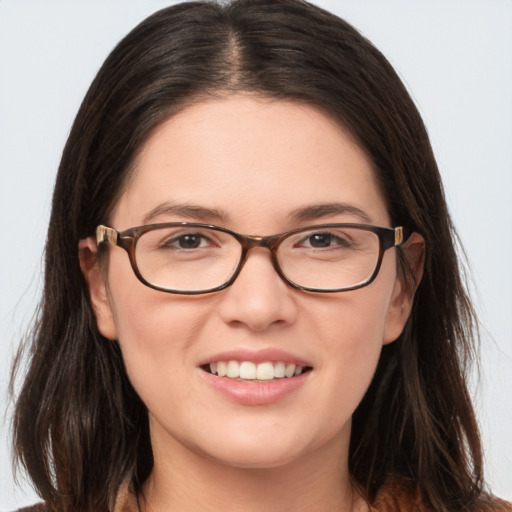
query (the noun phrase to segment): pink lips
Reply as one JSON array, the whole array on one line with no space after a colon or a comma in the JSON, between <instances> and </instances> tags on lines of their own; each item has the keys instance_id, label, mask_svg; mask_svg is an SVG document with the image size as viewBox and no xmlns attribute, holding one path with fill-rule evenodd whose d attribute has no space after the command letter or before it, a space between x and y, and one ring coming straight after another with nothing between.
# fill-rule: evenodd
<instances>
[{"instance_id":1,"label":"pink lips","mask_svg":"<svg viewBox=\"0 0 512 512\"><path fill-rule=\"evenodd\" d=\"M202 370L202 375L212 387L231 400L244 405L266 405L279 401L302 386L307 380L311 372L308 371L300 375L289 378L277 378L270 381L260 382L245 380L236 380L232 378L217 376ZM203 361L199 366L203 366L220 361L250 361L257 364L267 362L279 362L292 363L298 366L311 367L308 362L285 351L273 349L266 349L255 352L244 350L230 351L216 354Z\"/></svg>"},{"instance_id":2,"label":"pink lips","mask_svg":"<svg viewBox=\"0 0 512 512\"><path fill-rule=\"evenodd\" d=\"M247 381L239 381L224 377L215 376L204 372L204 376L213 387L231 399L243 405L264 405L273 403L283 398L300 387L308 377L310 372L307 372L299 376L285 379L276 379L272 381L262 383Z\"/></svg>"}]
</instances>

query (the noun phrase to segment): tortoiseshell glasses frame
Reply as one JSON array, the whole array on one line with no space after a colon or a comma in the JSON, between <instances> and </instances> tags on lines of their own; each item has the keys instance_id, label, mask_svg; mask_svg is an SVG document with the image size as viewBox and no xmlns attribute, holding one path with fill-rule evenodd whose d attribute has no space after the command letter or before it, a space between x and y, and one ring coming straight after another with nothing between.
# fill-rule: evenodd
<instances>
[{"instance_id":1,"label":"tortoiseshell glasses frame","mask_svg":"<svg viewBox=\"0 0 512 512\"><path fill-rule=\"evenodd\" d=\"M401 245L404 241L404 229L400 226L395 228L353 223L333 223L308 226L299 228L283 233L267 236L253 236L243 235L222 227L203 223L173 222L138 226L119 232L113 228L101 225L96 228L96 239L98 246L106 242L122 248L127 252L134 273L143 284L153 289L168 293L188 295L206 294L220 291L230 286L235 280L243 267L250 250L260 247L269 249L273 267L282 280L290 286L299 290L316 293L335 293L357 289L369 285L376 277L380 269L384 254L388 249ZM188 286L183 289L151 282L141 273L137 259L137 245L142 236L154 231L174 228L184 230L206 230L202 232L195 232L180 234L171 240L175 245L177 240L183 241L193 237L207 239L206 234L221 237L228 235L226 239L232 244L232 238L238 242L239 248L226 258L233 267L222 271L222 282L205 288ZM310 243L311 239L324 243L325 230L338 230L333 233L327 232L327 236L335 238L340 230L358 234L371 233L378 239L378 253L376 242L372 242L372 259L368 265L368 275L364 274L360 281L347 285L330 288L329 286L317 287L302 284L295 281L286 275L279 260L278 250L286 240L299 240L293 237L307 234L308 251L313 254L316 250L320 256L302 258L293 256L294 261L290 265L299 269L302 261L315 261L315 265L325 265L325 260L335 261L338 266L343 265L342 257L336 258L329 254L329 249L333 247L340 253L343 249L343 243L337 242L335 246L322 246L318 249ZM201 248L176 247L159 241L149 254L158 253L164 245L166 250L171 249L170 255L178 249L183 256L172 256L181 266L183 261L190 266L195 258L188 258L188 254L201 251ZM207 257L200 256L205 262L200 272L207 274L212 267ZM292 246L292 252L299 254L300 250ZM358 253L353 251L355 261ZM213 250L208 253L217 256ZM191 269L191 275L194 271L193 267L187 267ZM323 258L326 253L328 258ZM296 260L300 260L298 266Z\"/></svg>"}]
</instances>

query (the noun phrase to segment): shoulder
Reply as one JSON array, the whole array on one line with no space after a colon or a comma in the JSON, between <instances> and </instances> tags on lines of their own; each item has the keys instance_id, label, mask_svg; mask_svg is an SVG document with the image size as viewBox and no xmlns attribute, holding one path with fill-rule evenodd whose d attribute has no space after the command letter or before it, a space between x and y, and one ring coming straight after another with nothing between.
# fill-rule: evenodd
<instances>
[{"instance_id":1,"label":"shoulder","mask_svg":"<svg viewBox=\"0 0 512 512\"><path fill-rule=\"evenodd\" d=\"M121 485L113 497L113 500L108 508L111 512L139 512L137 497L132 483L130 479L126 479ZM42 502L31 506L21 508L14 512L55 512L55 509Z\"/></svg>"},{"instance_id":2,"label":"shoulder","mask_svg":"<svg viewBox=\"0 0 512 512\"><path fill-rule=\"evenodd\" d=\"M403 485L397 482L389 482L381 487L371 508L371 512L422 512L421 502L418 496L409 490Z\"/></svg>"},{"instance_id":3,"label":"shoulder","mask_svg":"<svg viewBox=\"0 0 512 512\"><path fill-rule=\"evenodd\" d=\"M379 491L375 501L371 508L371 512L427 512L418 495L411 491L405 486L398 482L391 482L384 485ZM512 504L506 501L497 498L491 495L483 494L470 508L466 509L469 512L512 512Z\"/></svg>"}]
</instances>

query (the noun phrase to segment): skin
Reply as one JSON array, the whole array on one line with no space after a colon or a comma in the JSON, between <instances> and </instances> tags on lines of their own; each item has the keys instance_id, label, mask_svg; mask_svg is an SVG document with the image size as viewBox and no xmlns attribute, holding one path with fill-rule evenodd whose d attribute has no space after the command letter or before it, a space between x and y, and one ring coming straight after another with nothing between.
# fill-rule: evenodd
<instances>
[{"instance_id":1,"label":"skin","mask_svg":"<svg viewBox=\"0 0 512 512\"><path fill-rule=\"evenodd\" d=\"M348 449L352 415L372 380L383 344L392 342L400 335L411 309L412 294L397 276L395 249L386 251L378 278L366 288L343 293L317 294L301 292L286 285L273 270L267 249L253 249L235 284L221 292L195 297L162 293L144 286L134 275L126 253L121 248L110 247L108 269L99 269L94 242L88 239L82 246L81 261L101 333L121 346L129 377L148 409L155 467L140 496L141 508L153 511L252 510L366 510L352 487L348 473ZM243 234L264 235L278 233L305 225L328 222L363 222L359 216L346 213L332 214L300 222L291 219L291 213L307 206L329 203L346 203L362 210L372 225L390 226L389 216L369 158L346 131L314 107L238 96L197 103L157 127L139 153L136 170L110 216L109 225L119 230L144 224L148 213L161 204L192 204L222 212L222 218L198 218L170 212L157 215L151 222L196 221L221 225ZM224 351L236 349L255 351L274 347L304 359L313 367L301 387L274 403L256 406L239 404L216 390L206 380L199 364ZM415 234L409 247L420 247L422 242ZM413 262L419 279L421 267Z\"/></svg>"}]
</instances>

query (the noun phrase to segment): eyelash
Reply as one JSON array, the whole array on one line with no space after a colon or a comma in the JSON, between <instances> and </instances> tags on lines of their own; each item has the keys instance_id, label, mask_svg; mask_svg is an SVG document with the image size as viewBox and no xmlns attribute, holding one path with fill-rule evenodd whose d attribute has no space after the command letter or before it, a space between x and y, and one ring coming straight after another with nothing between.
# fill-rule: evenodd
<instances>
[{"instance_id":1,"label":"eyelash","mask_svg":"<svg viewBox=\"0 0 512 512\"><path fill-rule=\"evenodd\" d=\"M307 247L314 249L318 249L338 247L350 247L351 243L346 237L342 237L336 234L328 232L312 232L314 233L309 233L304 237L300 241L300 245L305 246L305 242L310 241L311 238L318 235L323 236L328 236L332 238L329 241L329 245L324 247L315 247L311 244ZM333 242L338 242L335 244L331 243Z\"/></svg>"},{"instance_id":2,"label":"eyelash","mask_svg":"<svg viewBox=\"0 0 512 512\"><path fill-rule=\"evenodd\" d=\"M206 246L202 245L203 241L210 241L210 239L203 234L199 233L184 233L178 235L171 238L167 238L164 242L159 245L159 248L166 249L170 249L181 250L185 251L189 250L198 249ZM174 245L187 237L199 238L199 246L188 248ZM209 246L213 245L211 242Z\"/></svg>"}]
</instances>

